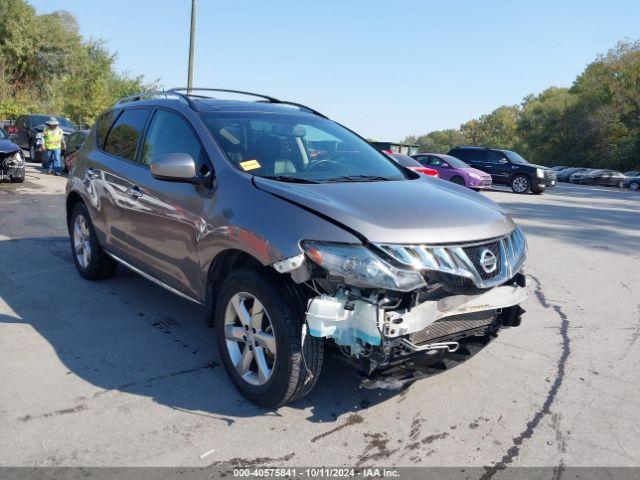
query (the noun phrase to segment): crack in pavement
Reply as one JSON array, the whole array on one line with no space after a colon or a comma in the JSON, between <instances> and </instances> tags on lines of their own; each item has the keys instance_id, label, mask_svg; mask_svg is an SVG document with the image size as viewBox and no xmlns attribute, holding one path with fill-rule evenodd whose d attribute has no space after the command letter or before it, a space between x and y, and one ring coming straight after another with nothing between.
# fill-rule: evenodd
<instances>
[{"instance_id":1,"label":"crack in pavement","mask_svg":"<svg viewBox=\"0 0 640 480\"><path fill-rule=\"evenodd\" d=\"M539 303L546 309L552 308L561 320L560 331L562 339L562 352L557 364L556 376L548 392L545 401L541 407L527 424L525 429L517 436L513 438L512 445L498 462L491 466L485 466L485 471L479 480L489 480L499 471L505 469L507 465L512 463L520 454L520 448L524 441L532 437L533 433L544 417L550 413L550 409L563 382L565 376L566 364L571 352L570 345L570 339L568 334L569 324L568 318L560 306L550 304L541 288L541 283L534 275L529 275L536 283L536 289L534 293ZM557 473L558 477L562 474L562 469L559 469Z\"/></svg>"}]
</instances>

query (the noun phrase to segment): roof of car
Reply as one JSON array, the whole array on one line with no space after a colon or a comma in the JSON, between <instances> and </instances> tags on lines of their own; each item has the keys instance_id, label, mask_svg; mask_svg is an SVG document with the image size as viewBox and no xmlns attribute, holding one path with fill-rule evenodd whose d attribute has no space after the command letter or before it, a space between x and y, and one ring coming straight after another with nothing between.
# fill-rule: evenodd
<instances>
[{"instance_id":1,"label":"roof of car","mask_svg":"<svg viewBox=\"0 0 640 480\"><path fill-rule=\"evenodd\" d=\"M505 152L509 150L497 148L492 147L472 146L457 146L450 149L453 150L459 149L472 150L487 150Z\"/></svg>"},{"instance_id":2,"label":"roof of car","mask_svg":"<svg viewBox=\"0 0 640 480\"><path fill-rule=\"evenodd\" d=\"M135 105L140 106L146 105L157 106L163 105L174 106L181 105L186 108L202 112L254 112L277 113L290 113L319 116L326 118L323 114L307 106L294 102L287 101L260 94L235 90L204 88L194 88L190 90L183 88L177 88L164 91L143 92L121 99L113 108ZM252 100L243 100L219 98L215 96L221 93L225 95L231 94L250 97ZM201 91L205 94L193 93Z\"/></svg>"}]
</instances>

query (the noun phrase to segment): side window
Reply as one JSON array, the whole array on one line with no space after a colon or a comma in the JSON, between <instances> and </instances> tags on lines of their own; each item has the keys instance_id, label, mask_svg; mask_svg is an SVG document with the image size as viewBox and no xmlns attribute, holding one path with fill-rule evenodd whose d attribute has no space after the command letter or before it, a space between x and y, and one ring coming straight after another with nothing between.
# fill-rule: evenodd
<instances>
[{"instance_id":1,"label":"side window","mask_svg":"<svg viewBox=\"0 0 640 480\"><path fill-rule=\"evenodd\" d=\"M100 116L96 123L96 139L98 147L102 149L104 147L104 143L109 130L120 111L109 111Z\"/></svg>"},{"instance_id":2,"label":"side window","mask_svg":"<svg viewBox=\"0 0 640 480\"><path fill-rule=\"evenodd\" d=\"M488 150L490 151L486 151L487 155L487 159L486 161L490 163L500 163L500 162L505 156L502 152L494 151Z\"/></svg>"},{"instance_id":3,"label":"side window","mask_svg":"<svg viewBox=\"0 0 640 480\"><path fill-rule=\"evenodd\" d=\"M159 155L173 153L187 153L193 158L198 167L202 164L204 157L204 152L200 142L190 127L179 115L163 110L158 110L153 117L145 139L140 160L143 165L149 165L153 157Z\"/></svg>"},{"instance_id":4,"label":"side window","mask_svg":"<svg viewBox=\"0 0 640 480\"><path fill-rule=\"evenodd\" d=\"M129 160L134 160L138 141L144 128L149 113L149 109L132 109L130 110L125 110L118 118L109 132L104 145L104 151L118 157Z\"/></svg>"},{"instance_id":5,"label":"side window","mask_svg":"<svg viewBox=\"0 0 640 480\"><path fill-rule=\"evenodd\" d=\"M453 150L448 154L459 159L466 162L475 161L484 161L480 158L476 157L475 152L471 150L465 150L459 149L461 150Z\"/></svg>"},{"instance_id":6,"label":"side window","mask_svg":"<svg viewBox=\"0 0 640 480\"><path fill-rule=\"evenodd\" d=\"M442 161L440 158L434 156L430 156L429 159L429 165L434 166L441 166L443 162Z\"/></svg>"},{"instance_id":7,"label":"side window","mask_svg":"<svg viewBox=\"0 0 640 480\"><path fill-rule=\"evenodd\" d=\"M489 162L486 150L470 150L465 152L467 158L461 158L461 160L466 161L485 163Z\"/></svg>"}]
</instances>

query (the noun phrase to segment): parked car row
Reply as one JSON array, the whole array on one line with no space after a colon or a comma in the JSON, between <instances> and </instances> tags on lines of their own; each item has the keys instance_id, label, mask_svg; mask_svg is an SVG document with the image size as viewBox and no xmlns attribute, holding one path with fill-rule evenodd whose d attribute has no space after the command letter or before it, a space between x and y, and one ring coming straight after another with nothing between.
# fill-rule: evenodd
<instances>
[{"instance_id":1,"label":"parked car row","mask_svg":"<svg viewBox=\"0 0 640 480\"><path fill-rule=\"evenodd\" d=\"M624 187L634 190L638 190L640 185L640 171L630 171L623 173L609 169L594 169L583 167L575 167L557 166L552 169L556 171L557 180L561 182L568 182L576 184L605 186Z\"/></svg>"},{"instance_id":2,"label":"parked car row","mask_svg":"<svg viewBox=\"0 0 640 480\"><path fill-rule=\"evenodd\" d=\"M404 166L477 191L492 188L493 184L509 185L514 192L522 194L531 192L539 194L550 188L554 188L556 184L556 173L551 169L543 166L530 164L521 156L515 152L507 150L493 148L472 146L461 146L451 149L447 154L423 152L409 156L386 150L381 150ZM430 171L420 171L416 166L422 166ZM417 163L411 163L412 158Z\"/></svg>"}]
</instances>

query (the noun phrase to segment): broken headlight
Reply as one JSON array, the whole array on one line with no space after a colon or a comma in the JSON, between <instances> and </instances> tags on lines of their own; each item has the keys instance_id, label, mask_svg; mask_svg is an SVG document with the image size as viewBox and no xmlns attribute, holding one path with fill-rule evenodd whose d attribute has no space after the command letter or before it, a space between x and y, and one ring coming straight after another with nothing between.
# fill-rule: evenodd
<instances>
[{"instance_id":1,"label":"broken headlight","mask_svg":"<svg viewBox=\"0 0 640 480\"><path fill-rule=\"evenodd\" d=\"M400 291L410 291L426 285L423 277L419 271L399 269L386 262L362 245L317 242L313 241L303 241L302 247L308 257L332 275L344 280L349 285L365 288L379 288Z\"/></svg>"}]
</instances>

